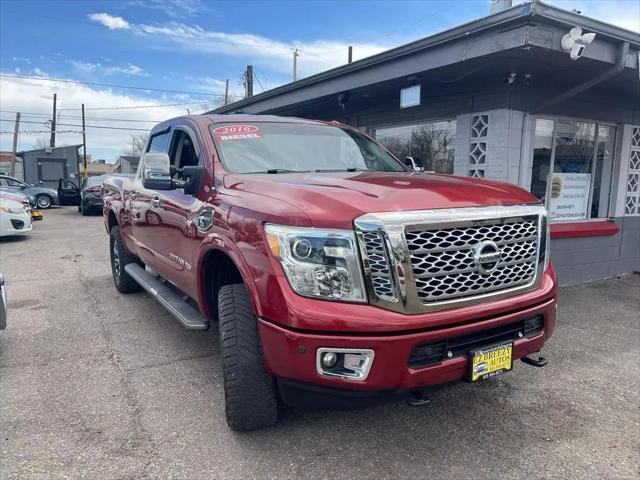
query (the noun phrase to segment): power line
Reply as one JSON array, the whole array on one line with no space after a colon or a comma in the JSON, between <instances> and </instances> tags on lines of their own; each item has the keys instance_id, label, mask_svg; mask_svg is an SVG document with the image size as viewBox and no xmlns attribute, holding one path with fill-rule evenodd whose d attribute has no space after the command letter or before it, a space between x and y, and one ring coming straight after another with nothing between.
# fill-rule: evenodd
<instances>
[{"instance_id":1,"label":"power line","mask_svg":"<svg viewBox=\"0 0 640 480\"><path fill-rule=\"evenodd\" d=\"M17 134L25 135L48 134L50 134L50 130L19 130ZM82 131L68 130L57 130L55 134L71 134L69 133L78 134L82 134ZM0 131L0 135L9 134L14 135L15 131L11 130L12 131Z\"/></svg>"},{"instance_id":2,"label":"power line","mask_svg":"<svg viewBox=\"0 0 640 480\"><path fill-rule=\"evenodd\" d=\"M86 125L86 128L106 129L113 130L143 131L146 132L150 131L150 129L146 129L127 127L106 126L92 125ZM46 122L22 120L21 119L21 123L35 124L42 125ZM61 123L57 123L56 125L63 126L74 127L78 127L82 128L82 125ZM14 122L14 120L0 119L0 122Z\"/></svg>"},{"instance_id":3,"label":"power line","mask_svg":"<svg viewBox=\"0 0 640 480\"><path fill-rule=\"evenodd\" d=\"M47 77L43 77L25 76L4 74L0 74L0 77L27 80L38 80L55 82L87 85L108 87L146 91L150 91L166 93L172 93L194 95L200 95L204 96L221 98L225 95L200 92L195 92L176 90L167 90L148 87L139 87L104 83L62 79Z\"/></svg>"},{"instance_id":4,"label":"power line","mask_svg":"<svg viewBox=\"0 0 640 480\"><path fill-rule=\"evenodd\" d=\"M89 118L93 121L117 121L139 123L159 123L165 120L152 120L130 119L118 118L96 117ZM21 112L20 111L21 115L32 117L40 117L51 118L51 114L41 113L37 113ZM67 115L61 114L63 115L57 115L57 118L77 119L81 119L81 116ZM17 111L5 110L0 109L0 113L18 113ZM61 110L67 110L66 108Z\"/></svg>"},{"instance_id":5,"label":"power line","mask_svg":"<svg viewBox=\"0 0 640 480\"><path fill-rule=\"evenodd\" d=\"M197 105L201 105L208 102L203 101L195 102L183 103L165 104L147 105L131 106L109 107L101 107L85 108L85 110L120 110L137 109L156 108L167 107L182 106ZM73 111L78 111L82 109L78 108L65 108L62 110Z\"/></svg>"}]
</instances>

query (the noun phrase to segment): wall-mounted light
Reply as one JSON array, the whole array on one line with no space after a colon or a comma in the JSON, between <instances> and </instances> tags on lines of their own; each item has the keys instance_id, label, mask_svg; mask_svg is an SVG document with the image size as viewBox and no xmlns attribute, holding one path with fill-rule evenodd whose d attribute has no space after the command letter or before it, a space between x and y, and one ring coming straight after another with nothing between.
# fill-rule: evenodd
<instances>
[{"instance_id":1,"label":"wall-mounted light","mask_svg":"<svg viewBox=\"0 0 640 480\"><path fill-rule=\"evenodd\" d=\"M561 40L561 45L564 51L569 52L571 60L576 60L581 57L587 45L591 44L596 37L596 33L589 33L583 34L581 27L574 27L568 32L570 33L564 35Z\"/></svg>"}]
</instances>

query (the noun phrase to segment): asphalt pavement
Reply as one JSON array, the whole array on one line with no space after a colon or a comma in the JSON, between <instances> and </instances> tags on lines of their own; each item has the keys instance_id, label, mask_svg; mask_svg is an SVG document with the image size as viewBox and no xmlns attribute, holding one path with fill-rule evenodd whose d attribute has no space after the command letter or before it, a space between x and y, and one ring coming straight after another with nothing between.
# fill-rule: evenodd
<instances>
[{"instance_id":1,"label":"asphalt pavement","mask_svg":"<svg viewBox=\"0 0 640 480\"><path fill-rule=\"evenodd\" d=\"M0 240L0 270L6 277L9 299L9 328L0 339L0 478L142 479L147 478L239 479L256 478L387 478L438 479L639 478L640 468L640 276L632 275L561 290L557 330L543 351L550 364L541 370L517 362L513 371L478 385L461 384L434 393L429 406L417 408L399 402L355 411L285 411L281 423L273 429L241 434L230 431L225 424L221 363L216 328L208 332L186 331L147 294L121 295L113 287L108 257L108 239L100 217L81 217L73 207L49 210L27 238Z\"/></svg>"}]
</instances>

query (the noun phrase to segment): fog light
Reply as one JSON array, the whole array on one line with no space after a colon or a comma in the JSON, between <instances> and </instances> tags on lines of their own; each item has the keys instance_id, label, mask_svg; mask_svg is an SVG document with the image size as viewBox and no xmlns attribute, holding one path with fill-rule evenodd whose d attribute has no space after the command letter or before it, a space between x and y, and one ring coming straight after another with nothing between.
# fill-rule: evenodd
<instances>
[{"instance_id":1,"label":"fog light","mask_svg":"<svg viewBox=\"0 0 640 480\"><path fill-rule=\"evenodd\" d=\"M334 352L327 352L322 355L322 363L323 367L330 368L334 367L336 365L338 357L336 353Z\"/></svg>"},{"instance_id":2,"label":"fog light","mask_svg":"<svg viewBox=\"0 0 640 480\"><path fill-rule=\"evenodd\" d=\"M337 377L347 380L362 381L366 379L372 366L374 355L374 351L370 349L321 348L317 350L316 361L317 372L321 375Z\"/></svg>"}]
</instances>

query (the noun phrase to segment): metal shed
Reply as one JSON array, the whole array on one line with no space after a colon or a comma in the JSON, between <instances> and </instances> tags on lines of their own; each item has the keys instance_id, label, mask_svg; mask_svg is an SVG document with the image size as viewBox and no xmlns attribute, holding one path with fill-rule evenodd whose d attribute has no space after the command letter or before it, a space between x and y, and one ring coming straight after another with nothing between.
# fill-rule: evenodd
<instances>
[{"instance_id":1,"label":"metal shed","mask_svg":"<svg viewBox=\"0 0 640 480\"><path fill-rule=\"evenodd\" d=\"M32 150L20 152L18 155L22 158L24 171L24 181L36 185L45 186L57 189L60 178L70 180L77 184L79 176L79 165L80 157L78 149L81 145L66 146Z\"/></svg>"}]
</instances>

